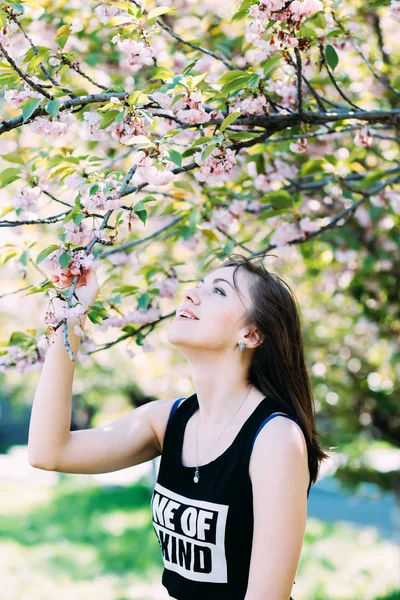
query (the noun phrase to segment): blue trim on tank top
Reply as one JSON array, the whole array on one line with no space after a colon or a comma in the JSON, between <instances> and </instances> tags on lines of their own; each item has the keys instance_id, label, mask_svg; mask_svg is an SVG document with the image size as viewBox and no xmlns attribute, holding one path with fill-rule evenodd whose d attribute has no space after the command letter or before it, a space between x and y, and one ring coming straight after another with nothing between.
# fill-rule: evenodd
<instances>
[{"instance_id":1,"label":"blue trim on tank top","mask_svg":"<svg viewBox=\"0 0 400 600\"><path fill-rule=\"evenodd\" d=\"M172 406L168 420L167 424L168 424L172 416L178 407L179 404L182 399L186 397L181 397L176 400L175 401Z\"/></svg>"},{"instance_id":2,"label":"blue trim on tank top","mask_svg":"<svg viewBox=\"0 0 400 600\"><path fill-rule=\"evenodd\" d=\"M290 419L296 421L299 425L299 423L298 419L287 414L282 412L278 412L271 415L264 420L260 425L256 433L252 443L251 450L253 447L255 442L258 435L265 424L274 417L277 416L284 416Z\"/></svg>"}]
</instances>

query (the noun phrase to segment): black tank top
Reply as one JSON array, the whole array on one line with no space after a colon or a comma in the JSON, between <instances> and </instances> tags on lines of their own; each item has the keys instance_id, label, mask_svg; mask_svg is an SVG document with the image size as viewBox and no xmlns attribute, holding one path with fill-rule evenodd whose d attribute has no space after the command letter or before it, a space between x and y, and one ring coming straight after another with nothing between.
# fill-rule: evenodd
<instances>
[{"instance_id":1,"label":"black tank top","mask_svg":"<svg viewBox=\"0 0 400 600\"><path fill-rule=\"evenodd\" d=\"M178 600L244 600L247 589L253 533L253 519L252 486L249 474L249 460L256 437L266 423L278 413L298 422L295 416L290 415L283 402L267 397L262 400L245 422L230 446L214 460L199 467L200 477L198 484L193 481L195 467L183 467L181 459L185 428L188 421L199 406L197 396L193 394L184 400L179 397L173 404L166 429L157 480L150 502L153 526L162 551L164 567L162 581L170 596ZM308 498L311 481L306 492Z\"/></svg>"}]
</instances>

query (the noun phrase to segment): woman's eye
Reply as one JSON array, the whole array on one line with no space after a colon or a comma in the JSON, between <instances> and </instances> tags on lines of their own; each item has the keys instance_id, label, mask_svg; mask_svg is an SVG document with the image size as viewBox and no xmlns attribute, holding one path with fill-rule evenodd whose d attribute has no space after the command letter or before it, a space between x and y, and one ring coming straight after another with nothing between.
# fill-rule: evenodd
<instances>
[{"instance_id":1,"label":"woman's eye","mask_svg":"<svg viewBox=\"0 0 400 600\"><path fill-rule=\"evenodd\" d=\"M221 288L215 287L214 286L214 291L215 289L220 291L222 294L223 295L225 296L225 294Z\"/></svg>"}]
</instances>

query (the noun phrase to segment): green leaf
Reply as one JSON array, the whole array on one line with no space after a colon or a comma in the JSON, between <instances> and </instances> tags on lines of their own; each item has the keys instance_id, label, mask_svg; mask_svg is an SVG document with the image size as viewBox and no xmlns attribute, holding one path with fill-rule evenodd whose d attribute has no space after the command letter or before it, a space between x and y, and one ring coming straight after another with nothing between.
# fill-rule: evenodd
<instances>
[{"instance_id":1,"label":"green leaf","mask_svg":"<svg viewBox=\"0 0 400 600\"><path fill-rule=\"evenodd\" d=\"M19 345L29 343L31 343L33 338L24 332L18 331L16 331L11 334L8 344L10 346L15 345Z\"/></svg>"},{"instance_id":2,"label":"green leaf","mask_svg":"<svg viewBox=\"0 0 400 600\"><path fill-rule=\"evenodd\" d=\"M163 6L165 7L158 7L149 12L147 16L147 21L151 21L150 20L162 15L163 14L170 13L178 9L171 7L166 6L168 7Z\"/></svg>"},{"instance_id":3,"label":"green leaf","mask_svg":"<svg viewBox=\"0 0 400 600\"><path fill-rule=\"evenodd\" d=\"M145 225L146 223L147 215L147 211L145 210L140 210L138 211L134 211L136 215L140 218Z\"/></svg>"},{"instance_id":4,"label":"green leaf","mask_svg":"<svg viewBox=\"0 0 400 600\"><path fill-rule=\"evenodd\" d=\"M146 292L142 294L141 295L138 300L138 307L146 311L150 302L150 297L148 293Z\"/></svg>"},{"instance_id":5,"label":"green leaf","mask_svg":"<svg viewBox=\"0 0 400 600\"><path fill-rule=\"evenodd\" d=\"M16 152L5 154L0 156L3 160L15 163L22 165L26 165L26 161L22 158L20 154Z\"/></svg>"},{"instance_id":6,"label":"green leaf","mask_svg":"<svg viewBox=\"0 0 400 600\"><path fill-rule=\"evenodd\" d=\"M291 194L284 190L277 190L279 191L274 191L267 194L262 200L264 202L268 202L272 204L276 208L290 208L293 204L293 198Z\"/></svg>"},{"instance_id":7,"label":"green leaf","mask_svg":"<svg viewBox=\"0 0 400 600\"><path fill-rule=\"evenodd\" d=\"M334 47L330 45L327 45L325 51L325 56L329 66L334 71L339 62L339 58L336 51Z\"/></svg>"},{"instance_id":8,"label":"green leaf","mask_svg":"<svg viewBox=\"0 0 400 600\"><path fill-rule=\"evenodd\" d=\"M48 281L45 285L41 286L33 286L24 296L33 294L46 292L49 289L54 289L55 287L53 283Z\"/></svg>"},{"instance_id":9,"label":"green leaf","mask_svg":"<svg viewBox=\"0 0 400 600\"><path fill-rule=\"evenodd\" d=\"M35 110L40 104L42 100L41 98L31 98L27 100L22 104L23 122L27 121L28 118L32 115Z\"/></svg>"},{"instance_id":10,"label":"green leaf","mask_svg":"<svg viewBox=\"0 0 400 600\"><path fill-rule=\"evenodd\" d=\"M208 156L216 146L216 143L208 145L202 152L201 155L201 160L204 161L205 161Z\"/></svg>"},{"instance_id":11,"label":"green leaf","mask_svg":"<svg viewBox=\"0 0 400 600\"><path fill-rule=\"evenodd\" d=\"M104 129L114 121L119 112L118 110L109 110L111 111L107 111L102 117L100 123L100 129Z\"/></svg>"},{"instance_id":12,"label":"green leaf","mask_svg":"<svg viewBox=\"0 0 400 600\"><path fill-rule=\"evenodd\" d=\"M178 152L170 148L169 153L170 160L180 167L182 166L182 155Z\"/></svg>"},{"instance_id":13,"label":"green leaf","mask_svg":"<svg viewBox=\"0 0 400 600\"><path fill-rule=\"evenodd\" d=\"M55 119L57 118L58 112L61 105L61 101L55 99L50 101L49 101L45 107L46 111Z\"/></svg>"},{"instance_id":14,"label":"green leaf","mask_svg":"<svg viewBox=\"0 0 400 600\"><path fill-rule=\"evenodd\" d=\"M19 259L19 261L23 266L27 266L27 264L29 256L29 253L26 249L21 255Z\"/></svg>"},{"instance_id":15,"label":"green leaf","mask_svg":"<svg viewBox=\"0 0 400 600\"><path fill-rule=\"evenodd\" d=\"M20 178L21 173L20 169L11 167L0 172L0 188L2 188Z\"/></svg>"},{"instance_id":16,"label":"green leaf","mask_svg":"<svg viewBox=\"0 0 400 600\"><path fill-rule=\"evenodd\" d=\"M273 71L276 67L280 61L281 57L270 57L264 64L263 70L264 76Z\"/></svg>"},{"instance_id":17,"label":"green leaf","mask_svg":"<svg viewBox=\"0 0 400 600\"><path fill-rule=\"evenodd\" d=\"M324 171L324 160L322 159L317 159L313 160L310 160L303 164L300 172L301 176L304 176L313 174Z\"/></svg>"},{"instance_id":18,"label":"green leaf","mask_svg":"<svg viewBox=\"0 0 400 600\"><path fill-rule=\"evenodd\" d=\"M57 37L56 37L55 41L60 47L61 48L63 49L65 45L68 40L69 35L62 35Z\"/></svg>"},{"instance_id":19,"label":"green leaf","mask_svg":"<svg viewBox=\"0 0 400 600\"><path fill-rule=\"evenodd\" d=\"M220 132L224 131L227 127L237 119L242 113L241 111L237 111L237 112L230 113L223 121L220 127L219 128Z\"/></svg>"},{"instance_id":20,"label":"green leaf","mask_svg":"<svg viewBox=\"0 0 400 600\"><path fill-rule=\"evenodd\" d=\"M72 257L72 253L69 251L62 253L59 258L59 262L61 266L65 269L67 269L71 261Z\"/></svg>"}]
</instances>

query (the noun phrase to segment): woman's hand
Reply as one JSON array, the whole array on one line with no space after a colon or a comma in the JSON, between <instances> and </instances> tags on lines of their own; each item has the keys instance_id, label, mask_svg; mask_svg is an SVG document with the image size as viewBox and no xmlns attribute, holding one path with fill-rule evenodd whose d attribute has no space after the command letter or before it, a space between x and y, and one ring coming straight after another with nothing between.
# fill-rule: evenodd
<instances>
[{"instance_id":1,"label":"woman's hand","mask_svg":"<svg viewBox=\"0 0 400 600\"><path fill-rule=\"evenodd\" d=\"M72 299L72 304L73 308L77 304L76 312L87 313L90 307L95 301L99 290L99 286L95 270L90 268L81 273L75 287L75 293ZM69 274L67 275L61 272L55 273L50 274L50 278L58 290L66 290L71 288L75 275ZM71 312L68 316L68 328L74 328L75 325L79 325L82 327L86 318L86 314L80 314L74 315L74 310L72 307ZM56 311L62 313L67 307L67 302L56 296L52 301L53 307Z\"/></svg>"},{"instance_id":2,"label":"woman's hand","mask_svg":"<svg viewBox=\"0 0 400 600\"><path fill-rule=\"evenodd\" d=\"M99 290L99 286L95 270L92 267L80 274L76 284L75 293L73 297L76 300L75 294L78 297L79 301L83 306L85 311L95 302ZM70 274L67 275L55 273L49 276L57 288L62 290L69 289L72 285L73 280L75 276Z\"/></svg>"}]
</instances>

